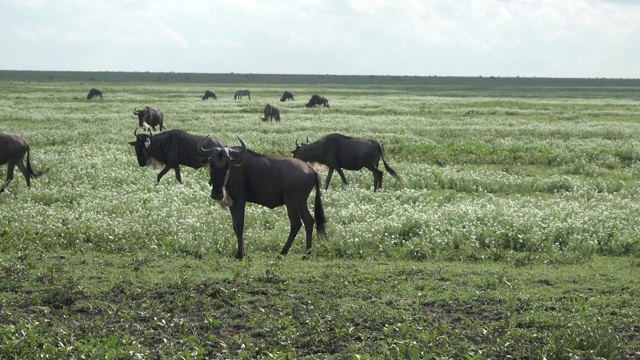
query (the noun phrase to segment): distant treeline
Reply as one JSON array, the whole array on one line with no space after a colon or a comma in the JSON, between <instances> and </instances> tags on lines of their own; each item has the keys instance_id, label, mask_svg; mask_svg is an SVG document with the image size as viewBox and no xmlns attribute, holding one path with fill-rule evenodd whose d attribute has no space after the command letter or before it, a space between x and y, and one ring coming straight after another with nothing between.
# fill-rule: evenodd
<instances>
[{"instance_id":1,"label":"distant treeline","mask_svg":"<svg viewBox=\"0 0 640 360\"><path fill-rule=\"evenodd\" d=\"M67 82L107 82L111 83L126 82L208 83L237 84L337 84L360 85L408 85L431 86L464 86L481 87L512 86L591 87L597 86L612 87L640 87L640 79L582 78L548 78L526 77L464 77L442 76L380 75L334 75L272 74L210 73L152 72L119 72L43 71L0 70L0 81L46 82L50 81Z\"/></svg>"}]
</instances>

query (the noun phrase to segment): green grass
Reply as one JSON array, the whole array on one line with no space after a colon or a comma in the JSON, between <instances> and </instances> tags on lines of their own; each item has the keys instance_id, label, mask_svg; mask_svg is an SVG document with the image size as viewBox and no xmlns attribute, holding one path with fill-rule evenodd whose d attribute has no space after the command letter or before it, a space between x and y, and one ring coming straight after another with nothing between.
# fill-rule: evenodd
<instances>
[{"instance_id":1,"label":"green grass","mask_svg":"<svg viewBox=\"0 0 640 360\"><path fill-rule=\"evenodd\" d=\"M0 358L450 358L640 358L638 272L640 253L640 167L640 82L635 80L579 79L356 77L285 75L1 72L0 77L0 131L22 135L30 142L32 167L48 172L27 188L19 171L0 201ZM207 169L182 168L182 186L170 171L156 188L154 171L138 167L130 142L138 122L132 111L148 105L163 109L166 128L216 136L234 146L238 134L257 152L289 156L297 141L315 140L333 131L383 142L388 163L407 181L404 187L385 173L383 189L373 194L373 176L367 171L346 171L347 186L336 175L323 196L330 240L315 238L311 259L303 262L304 243L300 234L286 259L275 261L290 228L284 207L271 210L252 204L247 209L245 235L248 257L242 262L233 261L236 245L229 213L211 200ZM283 122L266 124L258 119L267 102L279 104ZM315 93L329 97L331 108L306 109L303 104ZM86 101L86 94L93 85L103 89L105 100ZM233 101L233 93L240 88L252 89L252 100ZM278 102L283 90L293 91L297 101ZM201 101L205 89L215 90L219 100Z\"/></svg>"}]
</instances>

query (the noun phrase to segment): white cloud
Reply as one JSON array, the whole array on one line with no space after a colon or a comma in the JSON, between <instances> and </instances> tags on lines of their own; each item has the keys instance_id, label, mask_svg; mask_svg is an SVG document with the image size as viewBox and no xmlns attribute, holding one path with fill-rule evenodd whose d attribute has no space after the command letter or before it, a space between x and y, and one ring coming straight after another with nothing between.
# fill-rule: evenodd
<instances>
[{"instance_id":1,"label":"white cloud","mask_svg":"<svg viewBox=\"0 0 640 360\"><path fill-rule=\"evenodd\" d=\"M0 68L19 68L25 66L35 69L67 66L88 53L110 59L107 64L128 67L109 70L138 70L179 69L183 71L205 71L290 72L385 74L514 75L557 76L601 76L625 74L629 77L639 77L637 41L640 36L640 6L630 1L616 0L466 0L453 2L448 0L303 0L291 2L254 0L223 0L211 1L179 0L157 1L112 0L89 3L77 0L0 0L0 43L12 58L0 57ZM53 53L62 46L69 55L63 65L30 56L34 48ZM131 54L132 47L151 45L158 55L151 61ZM164 56L160 54L182 54L178 56ZM16 61L22 56L31 60ZM77 66L87 66L86 60Z\"/></svg>"}]
</instances>

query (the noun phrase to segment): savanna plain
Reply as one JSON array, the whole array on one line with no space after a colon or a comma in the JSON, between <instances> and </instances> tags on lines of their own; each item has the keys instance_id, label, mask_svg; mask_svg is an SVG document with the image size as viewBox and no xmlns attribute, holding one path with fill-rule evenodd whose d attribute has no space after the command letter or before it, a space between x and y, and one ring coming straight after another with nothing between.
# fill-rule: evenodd
<instances>
[{"instance_id":1,"label":"savanna plain","mask_svg":"<svg viewBox=\"0 0 640 360\"><path fill-rule=\"evenodd\" d=\"M36 171L47 171L28 188L19 170L0 200L0 359L68 358L145 359L149 358L406 359L617 359L640 358L640 87L639 80L397 77L271 76L233 74L177 74L0 72L0 132L22 135L31 145L31 164ZM208 169L181 168L183 184L177 182L172 170L155 187L155 170L139 167L131 144L138 121L132 112L148 105L164 111L166 128L218 137L233 146L238 134L252 151L289 157L296 144L336 132L380 141L389 165L407 181L404 186L385 173L382 191L374 192L370 171L345 171L348 186L337 175L322 193L327 221L328 240L315 236L311 254L305 261L302 231L286 258L277 258L290 229L284 206L272 210L252 204L247 207L245 233L247 257L235 261L236 242L229 213L210 198ZM282 122L263 122L259 118L266 103L280 106ZM305 108L312 94L327 96L331 107ZM103 90L104 100L85 99L92 86ZM232 100L236 90L250 88L252 99ZM279 102L283 90L293 91L296 101ZM201 100L206 89L216 92L218 100ZM0 177L4 182L7 166L1 166ZM317 167L324 181L328 169Z\"/></svg>"}]
</instances>

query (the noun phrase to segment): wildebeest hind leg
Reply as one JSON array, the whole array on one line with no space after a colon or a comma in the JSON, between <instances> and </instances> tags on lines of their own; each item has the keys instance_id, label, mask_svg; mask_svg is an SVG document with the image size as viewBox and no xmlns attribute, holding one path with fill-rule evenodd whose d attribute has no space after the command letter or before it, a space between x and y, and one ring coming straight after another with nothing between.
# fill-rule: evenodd
<instances>
[{"instance_id":1,"label":"wildebeest hind leg","mask_svg":"<svg viewBox=\"0 0 640 360\"><path fill-rule=\"evenodd\" d=\"M16 164L9 161L7 169L6 185L7 187L12 180L13 180L14 170Z\"/></svg>"},{"instance_id":2,"label":"wildebeest hind leg","mask_svg":"<svg viewBox=\"0 0 640 360\"><path fill-rule=\"evenodd\" d=\"M336 170L341 178L344 184L348 185L348 182L341 168L336 168Z\"/></svg>"},{"instance_id":3,"label":"wildebeest hind leg","mask_svg":"<svg viewBox=\"0 0 640 360\"><path fill-rule=\"evenodd\" d=\"M303 222L305 228L306 238L306 251L308 254L312 246L312 238L313 232L314 220L308 208L305 203L300 212L300 216Z\"/></svg>"},{"instance_id":4,"label":"wildebeest hind leg","mask_svg":"<svg viewBox=\"0 0 640 360\"><path fill-rule=\"evenodd\" d=\"M372 172L374 180L374 192L381 188L382 186L383 172L374 167L369 167L368 169Z\"/></svg>"},{"instance_id":5,"label":"wildebeest hind leg","mask_svg":"<svg viewBox=\"0 0 640 360\"><path fill-rule=\"evenodd\" d=\"M179 166L177 166L174 168L175 172L176 178L178 181L178 182L182 184L181 178L181 174L180 171Z\"/></svg>"},{"instance_id":6,"label":"wildebeest hind leg","mask_svg":"<svg viewBox=\"0 0 640 360\"><path fill-rule=\"evenodd\" d=\"M29 171L27 171L22 161L22 160L18 162L17 165L19 169L22 173L25 178L27 186L28 187L30 187L30 179L31 175ZM13 178L13 169L11 169L12 174L11 174Z\"/></svg>"},{"instance_id":7,"label":"wildebeest hind leg","mask_svg":"<svg viewBox=\"0 0 640 360\"><path fill-rule=\"evenodd\" d=\"M302 226L302 222L300 216L300 212L297 206L287 206L287 211L290 222L290 232L286 243L281 252L283 256L287 255L297 234Z\"/></svg>"}]
</instances>

